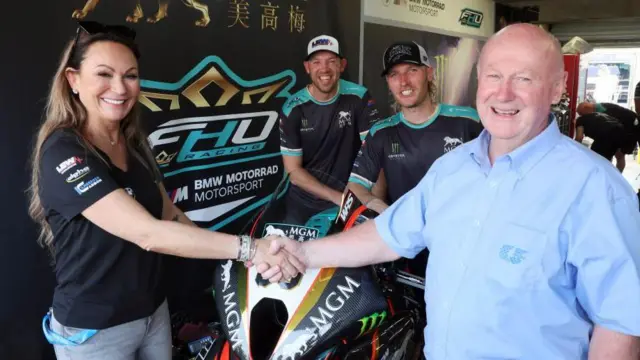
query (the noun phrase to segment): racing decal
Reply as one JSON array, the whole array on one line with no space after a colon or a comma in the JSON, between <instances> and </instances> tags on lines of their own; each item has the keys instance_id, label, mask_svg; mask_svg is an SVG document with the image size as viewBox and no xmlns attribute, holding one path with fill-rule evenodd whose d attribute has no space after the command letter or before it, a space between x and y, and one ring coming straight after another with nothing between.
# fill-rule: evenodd
<instances>
[{"instance_id":1,"label":"racing decal","mask_svg":"<svg viewBox=\"0 0 640 360\"><path fill-rule=\"evenodd\" d=\"M245 326L246 297L247 293L246 280L246 269L242 266L233 267L234 263L231 259L221 263L216 269L215 282L214 281L215 297L219 314L221 314L221 323L227 334L230 345L234 352L244 358L248 358L248 354L244 354L245 349L248 349L248 330Z\"/></svg>"},{"instance_id":2,"label":"racing decal","mask_svg":"<svg viewBox=\"0 0 640 360\"><path fill-rule=\"evenodd\" d=\"M295 72L288 70L254 80L245 80L237 74L219 56L208 56L190 69L186 68L184 77L174 82L142 80L139 103L158 120L149 136L149 140L164 178L165 185L173 202L179 205L186 215L199 226L217 230L254 211L269 201L276 186L282 178L280 144L277 124L283 103L289 99L296 80Z\"/></svg>"},{"instance_id":3,"label":"racing decal","mask_svg":"<svg viewBox=\"0 0 640 360\"><path fill-rule=\"evenodd\" d=\"M284 224L272 223L266 223L264 228L263 237L271 235L275 235L285 237L296 240L302 242L318 238L320 231L315 228L305 226Z\"/></svg>"},{"instance_id":4,"label":"racing decal","mask_svg":"<svg viewBox=\"0 0 640 360\"><path fill-rule=\"evenodd\" d=\"M361 328L358 337L368 333L378 327L383 323L387 316L386 310L381 312L377 312L365 317L357 321L361 323Z\"/></svg>"},{"instance_id":5,"label":"racing decal","mask_svg":"<svg viewBox=\"0 0 640 360\"><path fill-rule=\"evenodd\" d=\"M94 177L94 178L87 181L83 181L77 184L74 188L75 191L80 195L88 191L95 186L102 182L102 179L99 177Z\"/></svg>"},{"instance_id":6,"label":"racing decal","mask_svg":"<svg viewBox=\"0 0 640 360\"><path fill-rule=\"evenodd\" d=\"M66 180L67 183L72 183L82 178L89 173L90 173L90 168L87 166L83 167L85 168L80 168L74 172L70 173Z\"/></svg>"},{"instance_id":7,"label":"racing decal","mask_svg":"<svg viewBox=\"0 0 640 360\"><path fill-rule=\"evenodd\" d=\"M69 170L76 166L77 165L82 163L83 161L84 160L79 157L76 156L69 158L56 166L56 170L60 175L64 174Z\"/></svg>"}]
</instances>

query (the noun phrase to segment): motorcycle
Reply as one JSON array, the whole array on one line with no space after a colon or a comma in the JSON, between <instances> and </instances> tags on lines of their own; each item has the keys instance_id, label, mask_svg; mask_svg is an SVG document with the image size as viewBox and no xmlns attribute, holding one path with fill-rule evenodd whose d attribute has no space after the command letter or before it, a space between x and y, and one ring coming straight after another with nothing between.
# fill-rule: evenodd
<instances>
[{"instance_id":1,"label":"motorcycle","mask_svg":"<svg viewBox=\"0 0 640 360\"><path fill-rule=\"evenodd\" d=\"M422 330L425 324L419 305L422 300L416 298L411 288L424 289L424 279L398 270L389 264L354 268L334 268L308 269L287 283L272 284L262 278L255 268L247 268L240 263L230 260L223 261L215 269L213 290L219 322L210 326L211 334L205 341L196 342L192 350L196 359L281 360L315 359L319 360L358 359L386 360L416 359L422 355ZM271 235L285 236L300 241L309 241L347 230L375 217L377 213L365 207L352 192L347 191L339 208L335 206L317 213L302 224L282 222L284 199L290 185L286 176L273 194L271 201L259 210L243 232L255 238Z\"/></svg>"}]
</instances>

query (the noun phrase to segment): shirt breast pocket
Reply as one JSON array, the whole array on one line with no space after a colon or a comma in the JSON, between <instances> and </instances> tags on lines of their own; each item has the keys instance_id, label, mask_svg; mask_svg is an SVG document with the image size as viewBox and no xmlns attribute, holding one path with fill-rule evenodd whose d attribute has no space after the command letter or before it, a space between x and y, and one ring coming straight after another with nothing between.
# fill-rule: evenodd
<instances>
[{"instance_id":1,"label":"shirt breast pocket","mask_svg":"<svg viewBox=\"0 0 640 360\"><path fill-rule=\"evenodd\" d=\"M488 255L488 280L492 286L508 289L528 289L535 288L543 284L544 279L543 262L543 257L547 242L547 237L545 233L513 223L508 223L504 227L498 241L492 241Z\"/></svg>"}]
</instances>

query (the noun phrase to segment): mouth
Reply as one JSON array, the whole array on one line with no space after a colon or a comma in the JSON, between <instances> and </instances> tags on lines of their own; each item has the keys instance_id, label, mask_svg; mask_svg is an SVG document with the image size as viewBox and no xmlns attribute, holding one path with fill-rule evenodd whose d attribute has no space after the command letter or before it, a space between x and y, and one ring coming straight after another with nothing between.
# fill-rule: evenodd
<instances>
[{"instance_id":1,"label":"mouth","mask_svg":"<svg viewBox=\"0 0 640 360\"><path fill-rule=\"evenodd\" d=\"M414 90L412 89L406 89L404 90L400 91L401 95L406 96L410 96L412 95Z\"/></svg>"},{"instance_id":2,"label":"mouth","mask_svg":"<svg viewBox=\"0 0 640 360\"><path fill-rule=\"evenodd\" d=\"M126 100L124 99L119 99L101 98L101 100L109 104L114 105L120 105L124 104Z\"/></svg>"},{"instance_id":3,"label":"mouth","mask_svg":"<svg viewBox=\"0 0 640 360\"><path fill-rule=\"evenodd\" d=\"M520 111L521 110L515 109L500 109L493 107L491 107L491 108L495 115L496 114L500 116L504 116L509 117L517 115Z\"/></svg>"},{"instance_id":4,"label":"mouth","mask_svg":"<svg viewBox=\"0 0 640 360\"><path fill-rule=\"evenodd\" d=\"M318 78L319 82L326 84L331 83L332 79L332 76L328 75L319 75Z\"/></svg>"}]
</instances>

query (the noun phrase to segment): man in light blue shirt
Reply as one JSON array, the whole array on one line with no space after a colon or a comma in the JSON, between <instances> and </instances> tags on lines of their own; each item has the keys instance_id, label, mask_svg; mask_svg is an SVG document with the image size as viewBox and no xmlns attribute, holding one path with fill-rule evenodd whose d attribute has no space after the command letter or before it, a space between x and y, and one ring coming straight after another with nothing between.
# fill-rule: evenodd
<instances>
[{"instance_id":1,"label":"man in light blue shirt","mask_svg":"<svg viewBox=\"0 0 640 360\"><path fill-rule=\"evenodd\" d=\"M485 130L478 139L461 146L440 158L416 187L391 206L375 220L338 235L302 244L282 238L274 238L273 251L283 248L309 267L358 266L413 256L426 247L432 252L427 269L425 298L429 320L425 335L425 353L428 360L507 359L543 360L590 359L638 360L640 356L640 216L636 194L611 163L560 133L554 118L549 116L550 105L559 100L564 90L563 60L558 42L542 29L530 24L510 25L493 36L484 47L478 66L477 108ZM279 269L258 265L265 278L277 281L281 277Z\"/></svg>"}]
</instances>

